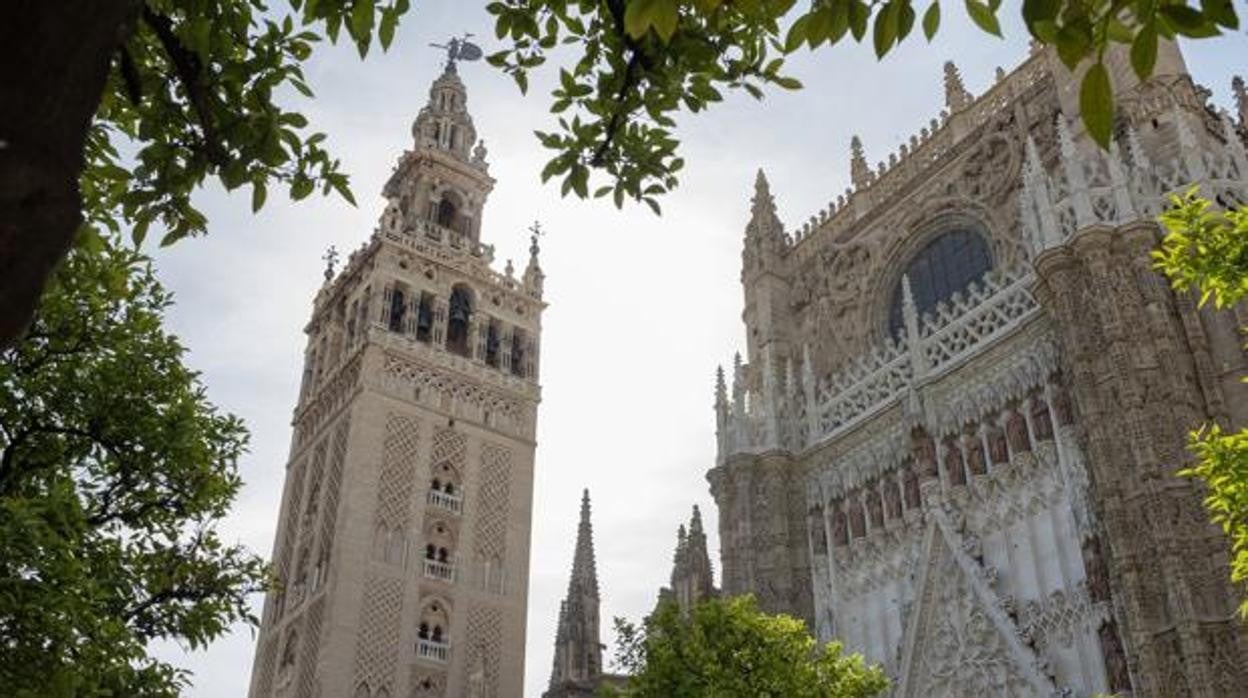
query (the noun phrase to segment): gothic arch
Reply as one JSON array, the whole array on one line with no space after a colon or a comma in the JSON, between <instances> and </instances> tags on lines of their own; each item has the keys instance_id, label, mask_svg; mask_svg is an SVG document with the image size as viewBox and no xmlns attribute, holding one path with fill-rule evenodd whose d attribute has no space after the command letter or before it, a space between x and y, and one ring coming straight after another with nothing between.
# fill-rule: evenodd
<instances>
[{"instance_id":1,"label":"gothic arch","mask_svg":"<svg viewBox=\"0 0 1248 698\"><path fill-rule=\"evenodd\" d=\"M874 299L870 311L871 334L879 341L892 339L890 323L895 298L900 289L902 276L906 274L911 264L931 245L947 235L959 231L971 231L982 240L987 250L989 271L1001 267L1000 237L995 232L986 211L972 202L958 199L948 200L937 210L915 215L921 221L907 226L908 232L898 238L894 244L886 246L880 268L884 272L877 275L870 297Z\"/></svg>"}]
</instances>

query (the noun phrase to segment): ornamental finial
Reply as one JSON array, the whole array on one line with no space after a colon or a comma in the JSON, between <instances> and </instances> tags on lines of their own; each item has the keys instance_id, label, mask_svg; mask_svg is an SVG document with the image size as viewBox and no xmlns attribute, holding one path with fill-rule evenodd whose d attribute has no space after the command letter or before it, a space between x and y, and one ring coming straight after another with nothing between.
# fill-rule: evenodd
<instances>
[{"instance_id":1,"label":"ornamental finial","mask_svg":"<svg viewBox=\"0 0 1248 698\"><path fill-rule=\"evenodd\" d=\"M339 258L339 254L335 246L331 245L321 259L326 262L326 268L324 272L324 278L327 283L334 277L336 264Z\"/></svg>"}]
</instances>

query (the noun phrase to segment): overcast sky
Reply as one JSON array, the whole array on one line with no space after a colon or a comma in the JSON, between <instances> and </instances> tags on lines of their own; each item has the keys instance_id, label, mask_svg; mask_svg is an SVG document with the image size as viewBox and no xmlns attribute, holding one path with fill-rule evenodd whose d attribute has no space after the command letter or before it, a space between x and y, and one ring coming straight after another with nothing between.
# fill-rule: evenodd
<instances>
[{"instance_id":1,"label":"overcast sky","mask_svg":"<svg viewBox=\"0 0 1248 698\"><path fill-rule=\"evenodd\" d=\"M588 203L559 198L557 185L542 187L537 174L548 157L531 134L553 124L547 109L552 69L540 75L524 98L509 79L481 62L460 67L478 134L487 140L495 187L484 212L482 240L496 245L498 266L511 257L521 269L527 254L526 227L538 218L550 235L543 241L542 264L547 276L542 356L525 684L527 696L538 696L548 681L558 603L567 586L581 487L591 489L605 642L615 615L637 619L649 610L670 573L676 530L695 502L703 508L714 557L718 557L717 517L704 475L714 458L712 398L714 369L742 347L740 249L756 169L764 167L786 224L799 224L847 187L849 137L860 134L871 164L883 159L943 108L942 62L953 58L975 95L991 83L997 65L1010 69L1027 55L1020 22L1006 9L1006 41L992 38L972 28L959 9L947 12L941 34L931 47L914 38L880 64L865 47L848 45L796 57L790 67L807 89L770 95L762 102L738 96L702 115L682 117L679 133L687 163L679 190L664 198L661 219L642 206L617 211L604 200ZM160 275L177 299L168 321L186 344L215 404L244 417L252 433L251 450L241 464L246 486L222 530L267 556L272 548L305 338L302 332L324 267L320 257L329 245L352 250L369 236L385 204L379 192L398 156L411 145L410 126L441 66L443 53L427 45L467 31L494 36L482 3L425 0L406 17L388 54L373 53L363 63L348 46L320 49L306 70L317 97L299 105L349 172L359 208L334 198L291 203L273 192L260 215L251 215L248 194L206 190L196 199L210 220L208 238L184 241L157 255ZM192 697L229 698L246 695L252 661L254 634L242 626L203 652L164 648L162 654L195 673ZM1232 71L1248 58L1243 35L1185 47L1190 72L1228 107ZM482 38L487 53L497 45Z\"/></svg>"}]
</instances>

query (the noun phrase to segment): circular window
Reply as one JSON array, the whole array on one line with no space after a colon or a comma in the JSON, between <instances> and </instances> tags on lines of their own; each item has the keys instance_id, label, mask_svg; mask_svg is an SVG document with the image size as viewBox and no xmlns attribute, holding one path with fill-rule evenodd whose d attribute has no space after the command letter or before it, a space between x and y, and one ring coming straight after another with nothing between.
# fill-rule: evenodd
<instances>
[{"instance_id":1,"label":"circular window","mask_svg":"<svg viewBox=\"0 0 1248 698\"><path fill-rule=\"evenodd\" d=\"M991 261L987 244L982 235L970 230L955 230L943 234L930 242L911 259L905 271L919 316L932 312L937 304L948 299L956 292L963 290L991 269ZM893 295L889 319L890 336L899 337L904 331L902 308L903 292L899 279Z\"/></svg>"}]
</instances>

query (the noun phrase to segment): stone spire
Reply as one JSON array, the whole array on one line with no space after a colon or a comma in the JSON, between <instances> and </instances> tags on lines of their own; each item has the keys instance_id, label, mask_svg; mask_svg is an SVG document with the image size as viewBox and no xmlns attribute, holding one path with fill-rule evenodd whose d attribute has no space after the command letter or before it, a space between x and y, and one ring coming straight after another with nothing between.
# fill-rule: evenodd
<instances>
[{"instance_id":1,"label":"stone spire","mask_svg":"<svg viewBox=\"0 0 1248 698\"><path fill-rule=\"evenodd\" d=\"M694 504L687 531L683 523L678 529L678 539L671 579L671 587L664 596L673 599L685 613L699 601L718 595L713 583L713 573L707 548L707 543L699 508Z\"/></svg>"},{"instance_id":2,"label":"stone spire","mask_svg":"<svg viewBox=\"0 0 1248 698\"><path fill-rule=\"evenodd\" d=\"M602 645L600 641L599 622L600 599L593 546L589 494L587 488L583 493L575 551L567 596L561 604L555 644L555 654L549 688L543 695L547 698L587 697L595 695L596 688L602 676Z\"/></svg>"},{"instance_id":3,"label":"stone spire","mask_svg":"<svg viewBox=\"0 0 1248 698\"><path fill-rule=\"evenodd\" d=\"M751 201L751 218L747 228L747 239L754 239L762 241L771 241L779 239L783 234L783 227L777 215L775 201L770 189L769 183L761 167L757 173L754 188L754 195Z\"/></svg>"},{"instance_id":4,"label":"stone spire","mask_svg":"<svg viewBox=\"0 0 1248 698\"><path fill-rule=\"evenodd\" d=\"M866 160L862 144L860 138L855 134L851 139L851 159L850 166L851 182L855 189L860 189L865 187L869 184L871 175L869 166Z\"/></svg>"},{"instance_id":5,"label":"stone spire","mask_svg":"<svg viewBox=\"0 0 1248 698\"><path fill-rule=\"evenodd\" d=\"M944 65L944 82L946 105L951 113L959 111L968 106L973 99L972 95L966 90L958 69L953 61L947 61Z\"/></svg>"},{"instance_id":6,"label":"stone spire","mask_svg":"<svg viewBox=\"0 0 1248 698\"><path fill-rule=\"evenodd\" d=\"M1240 126L1248 129L1248 89L1246 89L1244 80L1241 76L1237 75L1232 80L1232 90L1236 106L1236 110L1238 117Z\"/></svg>"}]
</instances>

